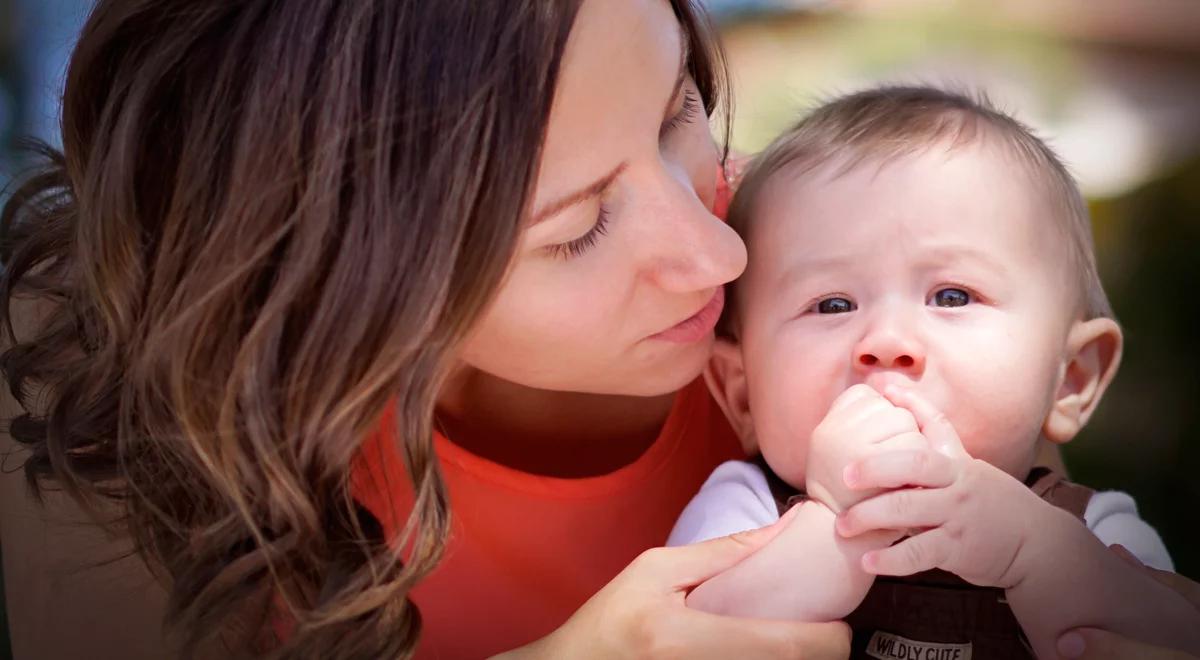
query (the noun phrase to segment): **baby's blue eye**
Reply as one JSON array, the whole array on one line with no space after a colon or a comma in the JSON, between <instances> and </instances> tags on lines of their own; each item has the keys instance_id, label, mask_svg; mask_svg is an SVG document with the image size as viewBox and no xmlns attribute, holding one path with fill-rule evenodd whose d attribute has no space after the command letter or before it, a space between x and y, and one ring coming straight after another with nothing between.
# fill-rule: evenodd
<instances>
[{"instance_id":1,"label":"baby's blue eye","mask_svg":"<svg viewBox=\"0 0 1200 660\"><path fill-rule=\"evenodd\" d=\"M839 314L853 311L858 308L853 302L845 298L839 297L835 297L822 300L816 304L816 310L821 314Z\"/></svg>"},{"instance_id":2,"label":"baby's blue eye","mask_svg":"<svg viewBox=\"0 0 1200 660\"><path fill-rule=\"evenodd\" d=\"M935 292L933 302L940 307L959 307L967 305L971 299L970 294L961 289L955 288L945 288Z\"/></svg>"}]
</instances>

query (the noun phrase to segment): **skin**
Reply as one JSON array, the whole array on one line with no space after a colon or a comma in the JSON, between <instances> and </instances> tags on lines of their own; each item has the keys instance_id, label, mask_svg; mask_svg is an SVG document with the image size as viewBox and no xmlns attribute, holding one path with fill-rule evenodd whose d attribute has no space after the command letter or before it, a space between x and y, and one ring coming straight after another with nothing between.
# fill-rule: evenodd
<instances>
[{"instance_id":1,"label":"skin","mask_svg":"<svg viewBox=\"0 0 1200 660\"><path fill-rule=\"evenodd\" d=\"M1124 564L1071 515L1038 498L1022 483L1044 440L1063 443L1074 437L1094 409L1120 361L1121 332L1110 319L1083 319L1062 240L1054 233L1050 207L1026 178L1011 176L1012 166L1001 147L985 141L953 150L938 146L891 162L858 167L838 177L831 165L799 181L783 172L767 184L751 232L752 261L744 285L740 347L719 348L711 378L748 446L759 448L777 474L816 500L762 551L697 588L687 602L697 608L764 617L793 617L821 611L808 595L824 598L834 617L849 613L865 595L873 575L906 575L941 567L976 585L1006 588L1007 598L1039 657L1055 657L1055 641L1067 629L1085 624L1189 648L1197 642L1195 609L1167 588ZM826 563L795 563L794 556L816 557ZM781 579L803 587L778 590Z\"/></svg>"},{"instance_id":2,"label":"skin","mask_svg":"<svg viewBox=\"0 0 1200 660\"><path fill-rule=\"evenodd\" d=\"M1140 660L1194 660L1199 656L1143 642L1137 639L1094 628L1083 628L1071 631L1059 638L1057 649L1062 658L1086 660L1120 660L1136 658ZM1178 574L1146 567L1131 553L1120 545L1114 545L1109 547L1119 557L1173 590L1184 598L1196 609L1200 611L1200 584Z\"/></svg>"},{"instance_id":3,"label":"skin","mask_svg":"<svg viewBox=\"0 0 1200 660\"><path fill-rule=\"evenodd\" d=\"M738 236L711 212L715 197L717 154L693 79L686 77L675 91L681 68L681 31L668 4L660 0L584 3L566 48L535 191L531 224L524 233L506 282L465 346L457 373L440 398L440 416L450 425L455 441L482 455L531 471L546 471L549 464L571 476L604 472L638 454L655 436L669 410L674 392L699 375L712 350L713 334L684 344L652 337L699 312L723 284L739 276L745 265L745 248ZM595 195L542 219L549 208L598 182L605 185ZM586 239L603 211L607 219L603 234ZM585 248L572 254L564 245L583 239Z\"/></svg>"}]
</instances>

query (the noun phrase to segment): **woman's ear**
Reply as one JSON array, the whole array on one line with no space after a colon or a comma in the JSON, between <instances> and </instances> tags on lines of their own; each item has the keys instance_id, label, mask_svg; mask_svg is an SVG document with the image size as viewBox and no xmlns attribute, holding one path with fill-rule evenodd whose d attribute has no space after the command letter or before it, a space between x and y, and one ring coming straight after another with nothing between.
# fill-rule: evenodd
<instances>
[{"instance_id":1,"label":"woman's ear","mask_svg":"<svg viewBox=\"0 0 1200 660\"><path fill-rule=\"evenodd\" d=\"M748 390L742 353L739 345L729 340L718 338L715 343L713 354L704 372L705 381L712 395L722 410L740 440L744 450L749 454L758 453L749 406Z\"/></svg>"},{"instance_id":2,"label":"woman's ear","mask_svg":"<svg viewBox=\"0 0 1200 660\"><path fill-rule=\"evenodd\" d=\"M1121 357L1123 338L1119 325L1108 317L1075 322L1068 335L1062 379L1051 408L1043 426L1043 435L1052 442L1060 444L1070 442L1088 421L1116 373Z\"/></svg>"}]
</instances>

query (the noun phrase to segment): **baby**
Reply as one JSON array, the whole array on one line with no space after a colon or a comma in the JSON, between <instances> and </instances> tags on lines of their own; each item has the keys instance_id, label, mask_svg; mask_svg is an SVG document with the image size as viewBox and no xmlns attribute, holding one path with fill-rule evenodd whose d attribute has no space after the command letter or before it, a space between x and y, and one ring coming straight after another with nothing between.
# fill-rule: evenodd
<instances>
[{"instance_id":1,"label":"baby","mask_svg":"<svg viewBox=\"0 0 1200 660\"><path fill-rule=\"evenodd\" d=\"M754 461L720 465L682 514L668 543L675 546L791 519L770 545L689 593L688 606L720 613L767 618L846 619L854 630L853 657L958 659L1056 657L1055 640L1068 629L1083 625L1101 627L1168 647L1200 650L1200 618L1185 600L1118 557L1107 545L1120 544L1147 565L1170 569L1167 551L1126 494L1091 492L1038 465L1042 449L1070 441L1090 418L1118 367L1123 340L1097 275L1087 209L1071 177L1053 153L1021 124L980 101L935 89L888 87L850 95L823 106L773 143L747 170L728 217L749 246L750 267L730 291L724 333L705 378Z\"/></svg>"}]
</instances>

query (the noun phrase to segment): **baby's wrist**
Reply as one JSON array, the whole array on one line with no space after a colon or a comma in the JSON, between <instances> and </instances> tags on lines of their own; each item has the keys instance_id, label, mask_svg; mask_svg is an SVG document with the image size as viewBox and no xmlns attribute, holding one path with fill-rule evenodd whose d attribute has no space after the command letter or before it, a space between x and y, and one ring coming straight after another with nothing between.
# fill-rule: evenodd
<instances>
[{"instance_id":1,"label":"baby's wrist","mask_svg":"<svg viewBox=\"0 0 1200 660\"><path fill-rule=\"evenodd\" d=\"M853 490L839 482L835 485L830 484L827 480L816 478L808 478L806 482L806 493L807 497L826 506L835 514L839 514L875 494L877 491L859 491Z\"/></svg>"},{"instance_id":2,"label":"baby's wrist","mask_svg":"<svg viewBox=\"0 0 1200 660\"><path fill-rule=\"evenodd\" d=\"M1034 507L1025 526L1018 550L1011 567L1004 577L1007 589L1016 588L1028 580L1038 580L1047 572L1057 571L1057 562L1071 555L1069 548L1076 546L1075 540L1082 534L1088 536L1092 535L1074 515L1038 498L1038 506Z\"/></svg>"}]
</instances>

